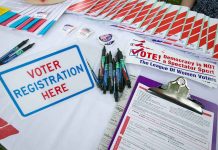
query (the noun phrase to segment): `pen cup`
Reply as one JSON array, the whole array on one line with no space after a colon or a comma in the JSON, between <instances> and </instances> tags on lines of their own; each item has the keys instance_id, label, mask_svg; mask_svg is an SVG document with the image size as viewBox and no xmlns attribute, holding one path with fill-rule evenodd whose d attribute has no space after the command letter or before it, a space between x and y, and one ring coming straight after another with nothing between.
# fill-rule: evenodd
<instances>
[{"instance_id":1,"label":"pen cup","mask_svg":"<svg viewBox=\"0 0 218 150\"><path fill-rule=\"evenodd\" d=\"M45 5L54 4L66 1L64 0L24 0L27 2L32 4L41 5Z\"/></svg>"}]
</instances>

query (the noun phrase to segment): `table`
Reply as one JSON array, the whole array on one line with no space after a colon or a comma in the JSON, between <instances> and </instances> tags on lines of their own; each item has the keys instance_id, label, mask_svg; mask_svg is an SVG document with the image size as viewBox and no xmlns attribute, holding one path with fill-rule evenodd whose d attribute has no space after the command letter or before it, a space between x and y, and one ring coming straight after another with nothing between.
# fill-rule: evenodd
<instances>
[{"instance_id":1,"label":"table","mask_svg":"<svg viewBox=\"0 0 218 150\"><path fill-rule=\"evenodd\" d=\"M26 118L23 118L19 115L12 102L7 96L1 84L0 87L0 100L0 117L5 119L19 130L19 134L12 136L0 141L4 146L10 150L51 150L57 150L61 149L66 150L74 149L78 150L97 149L99 143L116 104L114 101L113 96L109 94L105 95L98 89L96 87L86 93L68 100ZM25 39L29 38L31 42L35 42L37 44L33 48L18 58L21 62L23 57L30 57L37 53L48 49L52 51L72 45L76 44L79 45L84 55L90 62L93 66L96 73L99 65L102 46L98 42L97 37L102 34L107 33L111 33L115 35L116 39L115 44L109 48L114 54L118 46L121 50L125 50L126 44L135 35L122 31L115 30L109 27L108 23L86 19L76 15L64 14L62 17L48 33L45 37L39 37L20 31L14 31L1 27L0 28L0 55L1 55L21 41ZM148 68L132 65L127 65L130 74L138 75L140 74L163 83L176 79L175 75ZM218 89L212 89L193 81L188 80L188 84L191 89L191 94L199 96L212 102L218 104L217 93L218 93ZM76 30L83 26L93 30L94 34L87 39L78 39L76 35ZM70 24L74 25L78 28L70 34L65 33L62 29L65 24Z\"/></svg>"}]
</instances>

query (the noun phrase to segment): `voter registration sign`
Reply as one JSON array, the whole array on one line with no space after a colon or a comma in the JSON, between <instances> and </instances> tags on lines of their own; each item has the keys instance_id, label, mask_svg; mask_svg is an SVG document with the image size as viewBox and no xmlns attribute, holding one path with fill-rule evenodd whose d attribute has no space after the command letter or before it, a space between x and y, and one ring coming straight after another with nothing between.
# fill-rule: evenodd
<instances>
[{"instance_id":1,"label":"voter registration sign","mask_svg":"<svg viewBox=\"0 0 218 150\"><path fill-rule=\"evenodd\" d=\"M4 87L21 115L25 117L40 111L44 109L83 93L93 88L94 84L91 77L86 64L80 50L78 46L74 45L74 46L69 47L41 57L23 64L10 68L5 70L0 73L0 79Z\"/></svg>"}]
</instances>

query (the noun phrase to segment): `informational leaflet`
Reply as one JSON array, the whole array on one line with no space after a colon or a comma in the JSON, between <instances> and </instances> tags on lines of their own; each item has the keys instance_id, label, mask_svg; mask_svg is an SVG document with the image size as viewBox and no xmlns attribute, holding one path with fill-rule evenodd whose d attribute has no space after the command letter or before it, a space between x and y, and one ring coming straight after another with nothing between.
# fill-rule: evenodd
<instances>
[{"instance_id":1,"label":"informational leaflet","mask_svg":"<svg viewBox=\"0 0 218 150\"><path fill-rule=\"evenodd\" d=\"M0 25L3 26L14 29L26 31L41 36L45 35L47 32L63 14L66 10L72 3L72 0L66 0L65 2L52 5L40 6L36 5L32 5L28 3L23 0L12 0L14 1L9 0L5 0L1 5L0 3ZM8 9L4 9L1 12L2 8L9 8Z\"/></svg>"},{"instance_id":2,"label":"informational leaflet","mask_svg":"<svg viewBox=\"0 0 218 150\"><path fill-rule=\"evenodd\" d=\"M214 125L214 120L216 121L215 117L214 112L203 110L203 114L198 114L178 105L159 97L148 92L148 87L141 83L138 83L124 115L118 127L119 127L117 131L109 148L110 150L127 149L165 150L211 150L215 150L215 146L212 139L213 135Z\"/></svg>"}]
</instances>

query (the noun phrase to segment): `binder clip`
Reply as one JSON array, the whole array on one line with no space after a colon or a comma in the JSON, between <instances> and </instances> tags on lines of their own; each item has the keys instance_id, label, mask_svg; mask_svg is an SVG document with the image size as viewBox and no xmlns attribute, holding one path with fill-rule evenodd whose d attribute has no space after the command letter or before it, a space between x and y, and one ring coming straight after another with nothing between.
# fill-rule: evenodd
<instances>
[{"instance_id":1,"label":"binder clip","mask_svg":"<svg viewBox=\"0 0 218 150\"><path fill-rule=\"evenodd\" d=\"M150 92L153 94L158 96L164 98L164 99L179 105L183 107L193 111L197 113L202 114L203 112L202 106L199 102L195 102L197 101L191 99L189 93L189 89L187 85L187 81L185 78L181 77L180 77L175 80L176 81L171 81L166 85L162 85L161 87L157 88L150 88L149 91Z\"/></svg>"}]
</instances>

